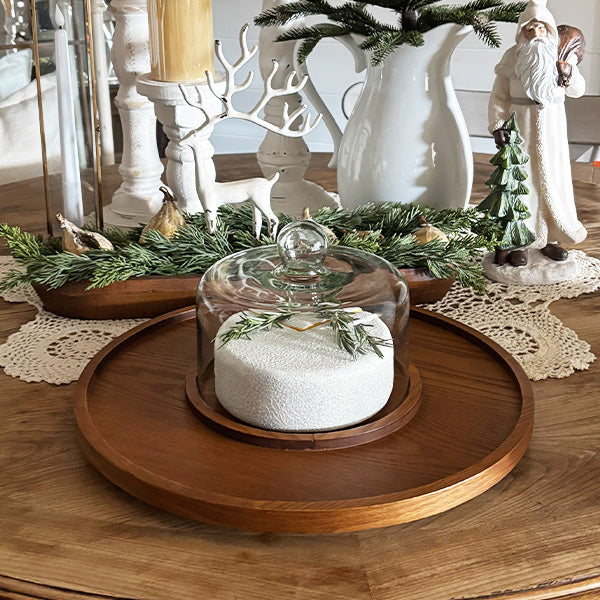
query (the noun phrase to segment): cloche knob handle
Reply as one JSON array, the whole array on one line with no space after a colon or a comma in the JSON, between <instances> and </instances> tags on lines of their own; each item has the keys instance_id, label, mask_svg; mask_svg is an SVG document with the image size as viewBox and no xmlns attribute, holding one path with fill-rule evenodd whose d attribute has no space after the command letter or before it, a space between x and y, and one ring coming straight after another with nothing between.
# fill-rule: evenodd
<instances>
[{"instance_id":1,"label":"cloche knob handle","mask_svg":"<svg viewBox=\"0 0 600 600\"><path fill-rule=\"evenodd\" d=\"M313 221L305 220L290 223L281 230L277 238L278 251L282 261L283 272L305 275L313 275L319 273L322 269L323 263L326 257L329 243L327 235L323 227Z\"/></svg>"}]
</instances>

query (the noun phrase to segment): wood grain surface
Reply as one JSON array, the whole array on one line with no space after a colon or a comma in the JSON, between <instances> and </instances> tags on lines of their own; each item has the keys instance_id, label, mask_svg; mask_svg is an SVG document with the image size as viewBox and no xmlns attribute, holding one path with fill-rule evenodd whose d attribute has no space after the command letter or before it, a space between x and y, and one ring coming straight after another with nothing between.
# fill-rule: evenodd
<instances>
[{"instance_id":1,"label":"wood grain surface","mask_svg":"<svg viewBox=\"0 0 600 600\"><path fill-rule=\"evenodd\" d=\"M588 371L577 373L567 379L535 383L536 419L531 446L525 456L508 477L481 496L440 515L386 529L347 534L308 536L252 534L199 524L156 510L120 491L89 465L78 446L72 406L73 387L25 383L0 373L0 598L107 599L247 600L258 598L285 600L481 600L485 599L542 600L558 598L599 599L600 591L600 362L595 362ZM0 190L0 220L44 232L43 193L40 180L2 186ZM553 303L552 312L600 353L600 301L598 293ZM600 258L600 189L592 184L594 169L579 167L575 189L580 217L590 235L580 248ZM27 305L0 302L0 342L36 313ZM252 157L218 157L221 179L259 174ZM334 190L335 173L324 170L325 157L316 156L309 176ZM482 199L489 166L482 158L476 164L475 198ZM108 188L118 186L118 175L106 170Z\"/></svg>"}]
</instances>

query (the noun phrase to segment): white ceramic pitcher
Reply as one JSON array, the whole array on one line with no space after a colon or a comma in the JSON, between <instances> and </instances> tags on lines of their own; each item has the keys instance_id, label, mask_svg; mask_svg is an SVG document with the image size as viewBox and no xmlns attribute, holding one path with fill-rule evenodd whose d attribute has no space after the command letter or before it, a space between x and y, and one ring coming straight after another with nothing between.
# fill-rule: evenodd
<instances>
[{"instance_id":1,"label":"white ceramic pitcher","mask_svg":"<svg viewBox=\"0 0 600 600\"><path fill-rule=\"evenodd\" d=\"M354 54L357 71L367 70L364 85L343 134L312 84L304 90L317 110L322 113L334 141L335 153L330 166L337 164L338 187L342 205L347 209L369 202L380 203L384 202L417 203L439 209L466 207L470 197L473 175L473 161L468 131L450 78L450 59L458 45L473 29L448 23L424 33L425 43L420 47L401 45L379 66L371 66L369 58L352 37L339 38ZM306 67L296 65L299 70L306 72Z\"/></svg>"}]
</instances>

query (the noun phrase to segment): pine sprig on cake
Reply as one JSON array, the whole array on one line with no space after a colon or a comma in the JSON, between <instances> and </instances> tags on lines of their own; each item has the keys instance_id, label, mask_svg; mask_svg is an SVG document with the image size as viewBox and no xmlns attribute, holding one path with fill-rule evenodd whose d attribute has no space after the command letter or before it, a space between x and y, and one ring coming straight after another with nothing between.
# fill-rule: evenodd
<instances>
[{"instance_id":1,"label":"pine sprig on cake","mask_svg":"<svg viewBox=\"0 0 600 600\"><path fill-rule=\"evenodd\" d=\"M400 45L422 46L424 42L423 33L446 23L473 27L474 32L488 45L498 48L500 41L496 23L501 22L516 22L528 2L505 2L501 0L477 0L461 5L438 4L438 0L374 0L369 2L347 1L338 6L326 0L299 0L267 9L256 17L255 24L262 26L275 26L288 24L296 18L318 16L326 18L329 22L311 26L293 27L278 37L278 41L303 40L298 51L298 59L302 63L322 39L353 34L361 36L361 48L370 52L373 64L379 64ZM372 12L373 8L384 8L395 17L395 22L389 23L377 18Z\"/></svg>"},{"instance_id":2,"label":"pine sprig on cake","mask_svg":"<svg viewBox=\"0 0 600 600\"><path fill-rule=\"evenodd\" d=\"M333 331L336 343L340 349L344 350L354 358L372 351L380 358L384 357L380 347L393 347L392 341L371 335L367 328L372 325L366 323L362 323L354 317L352 313L341 308L330 307L329 303L326 307L320 305L316 307L316 317L323 320L322 325L330 327ZM217 337L223 346L234 340L251 340L251 335L260 331L265 332L270 331L274 328L282 328L292 317L301 313L282 307L279 312L259 312L252 310L242 312L236 323Z\"/></svg>"},{"instance_id":3,"label":"pine sprig on cake","mask_svg":"<svg viewBox=\"0 0 600 600\"><path fill-rule=\"evenodd\" d=\"M379 347L390 347L393 345L391 340L387 340L371 335L366 329L371 325L361 323L356 320L352 313L341 309L335 309L329 308L318 310L317 316L327 320L327 324L333 329L337 345L355 358L359 355L372 351L380 358L384 356Z\"/></svg>"},{"instance_id":4,"label":"pine sprig on cake","mask_svg":"<svg viewBox=\"0 0 600 600\"><path fill-rule=\"evenodd\" d=\"M7 290L23 284L37 283L52 289L59 287L70 281L89 281L90 288L101 288L115 282L143 276L178 276L204 273L216 261L228 255L248 248L274 243L273 239L263 234L257 241L251 233L252 211L248 205L237 210L226 206L220 209L218 229L212 235L207 232L203 214L185 215L186 225L170 240L155 231L148 231L140 243L141 227L128 231L113 227L108 228L101 233L114 244L114 250L91 250L80 256L62 251L60 238L36 237L15 227L0 223L0 237L4 238L13 256L25 270L12 270L0 283L0 290ZM390 203L378 205L362 205L352 211L323 208L312 217L314 221L329 228L336 235L332 242L364 250L382 256L399 268L427 268L434 277L453 277L465 285L481 290L486 286L479 260L482 248L493 249L499 234L496 222L476 210L451 209L439 211L420 206ZM450 238L446 245L436 239L421 245L413 234L420 226L421 217L442 231ZM281 227L292 221L290 217L280 214Z\"/></svg>"},{"instance_id":5,"label":"pine sprig on cake","mask_svg":"<svg viewBox=\"0 0 600 600\"><path fill-rule=\"evenodd\" d=\"M281 328L285 322L289 321L294 314L293 312L283 311L275 313L269 312L260 313L255 311L245 311L241 313L241 317L236 324L219 336L219 341L224 345L231 341L243 339L247 340L251 339L251 334L261 331L269 331L274 328Z\"/></svg>"}]
</instances>

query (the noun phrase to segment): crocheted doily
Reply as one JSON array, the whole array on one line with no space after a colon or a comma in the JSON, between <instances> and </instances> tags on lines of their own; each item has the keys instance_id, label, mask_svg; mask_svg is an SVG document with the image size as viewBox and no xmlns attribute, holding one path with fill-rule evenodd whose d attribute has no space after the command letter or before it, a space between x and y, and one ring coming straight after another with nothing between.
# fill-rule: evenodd
<instances>
[{"instance_id":1,"label":"crocheted doily","mask_svg":"<svg viewBox=\"0 0 600 600\"><path fill-rule=\"evenodd\" d=\"M579 264L579 276L568 282L547 286L513 286L489 282L487 296L455 284L443 299L426 307L470 326L497 342L516 358L531 380L567 377L575 371L588 369L595 358L588 343L582 340L549 311L549 304L561 298L571 298L600 289L600 260L592 258L579 251L573 251ZM86 321L61 317L43 310L38 296L29 285L1 294L8 302L27 302L37 308L39 312L33 321L25 324L0 347L0 364L7 374L31 382L43 381L55 384L66 384L77 380L89 360L108 342L144 320L140 319ZM10 257L0 257L0 279L18 264Z\"/></svg>"},{"instance_id":2,"label":"crocheted doily","mask_svg":"<svg viewBox=\"0 0 600 600\"><path fill-rule=\"evenodd\" d=\"M11 302L26 302L38 308L38 313L33 320L25 324L16 332L10 335L5 343L0 346L0 364L8 375L30 382L38 382L42 381L54 384L67 384L77 380L90 359L103 347L115 338L146 319L105 320L81 320L62 317L43 310L42 304L38 296L31 286L22 286L0 295L5 300ZM18 268L18 264L10 257L0 256L0 280L10 270Z\"/></svg>"}]
</instances>

